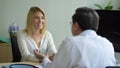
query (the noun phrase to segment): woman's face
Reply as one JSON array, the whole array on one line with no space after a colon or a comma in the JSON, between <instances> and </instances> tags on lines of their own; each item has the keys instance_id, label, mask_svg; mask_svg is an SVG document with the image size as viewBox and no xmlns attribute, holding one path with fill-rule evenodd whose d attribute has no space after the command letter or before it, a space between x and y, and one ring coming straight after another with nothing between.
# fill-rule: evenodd
<instances>
[{"instance_id":1,"label":"woman's face","mask_svg":"<svg viewBox=\"0 0 120 68\"><path fill-rule=\"evenodd\" d=\"M45 18L41 12L36 12L38 13L35 13L33 21L34 21L35 30L36 29L42 29L44 26L45 22Z\"/></svg>"}]
</instances>

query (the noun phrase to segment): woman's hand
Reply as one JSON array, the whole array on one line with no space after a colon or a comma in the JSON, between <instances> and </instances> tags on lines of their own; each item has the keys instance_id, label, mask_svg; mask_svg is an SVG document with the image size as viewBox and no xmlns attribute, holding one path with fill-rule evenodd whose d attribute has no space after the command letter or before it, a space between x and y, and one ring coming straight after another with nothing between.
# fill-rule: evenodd
<instances>
[{"instance_id":1,"label":"woman's hand","mask_svg":"<svg viewBox=\"0 0 120 68\"><path fill-rule=\"evenodd\" d=\"M43 54L41 53L40 52L38 49L35 49L34 52L35 56L38 58L41 63L43 59L43 58L48 57Z\"/></svg>"},{"instance_id":2,"label":"woman's hand","mask_svg":"<svg viewBox=\"0 0 120 68\"><path fill-rule=\"evenodd\" d=\"M51 57L50 55L49 58L52 62L55 55L54 53Z\"/></svg>"}]
</instances>

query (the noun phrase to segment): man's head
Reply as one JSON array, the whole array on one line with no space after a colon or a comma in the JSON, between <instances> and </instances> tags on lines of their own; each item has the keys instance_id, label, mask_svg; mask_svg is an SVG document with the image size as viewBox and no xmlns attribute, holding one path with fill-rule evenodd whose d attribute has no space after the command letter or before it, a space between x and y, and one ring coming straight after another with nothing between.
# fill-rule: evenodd
<instances>
[{"instance_id":1,"label":"man's head","mask_svg":"<svg viewBox=\"0 0 120 68\"><path fill-rule=\"evenodd\" d=\"M85 30L89 29L97 31L98 29L99 21L99 17L96 11L93 9L86 7L82 7L77 9L76 10L76 11L74 15L72 17L72 24L73 22L72 27L72 34L74 35L76 35L81 34L79 33Z\"/></svg>"}]
</instances>

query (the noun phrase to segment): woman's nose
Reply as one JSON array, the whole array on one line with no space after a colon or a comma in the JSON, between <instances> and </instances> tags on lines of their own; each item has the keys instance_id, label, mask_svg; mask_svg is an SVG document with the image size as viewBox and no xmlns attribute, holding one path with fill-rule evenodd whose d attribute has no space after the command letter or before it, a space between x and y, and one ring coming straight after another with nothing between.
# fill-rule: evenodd
<instances>
[{"instance_id":1,"label":"woman's nose","mask_svg":"<svg viewBox=\"0 0 120 68\"><path fill-rule=\"evenodd\" d=\"M39 22L42 22L42 19L40 17Z\"/></svg>"}]
</instances>

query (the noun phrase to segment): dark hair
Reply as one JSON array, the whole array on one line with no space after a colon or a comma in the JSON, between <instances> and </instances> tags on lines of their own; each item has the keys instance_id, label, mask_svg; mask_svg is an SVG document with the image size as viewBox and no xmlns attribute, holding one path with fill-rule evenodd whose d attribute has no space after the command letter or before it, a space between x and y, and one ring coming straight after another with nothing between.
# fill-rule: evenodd
<instances>
[{"instance_id":1,"label":"dark hair","mask_svg":"<svg viewBox=\"0 0 120 68\"><path fill-rule=\"evenodd\" d=\"M99 17L96 11L93 9L86 7L82 7L77 9L76 10L76 11L74 15L72 17L73 25L76 21L77 22L82 30L91 29L97 31L98 29L99 21Z\"/></svg>"}]
</instances>

